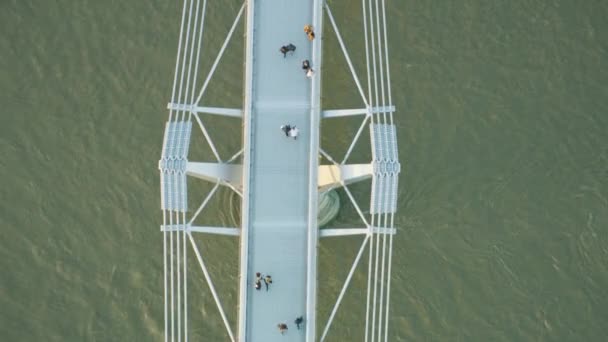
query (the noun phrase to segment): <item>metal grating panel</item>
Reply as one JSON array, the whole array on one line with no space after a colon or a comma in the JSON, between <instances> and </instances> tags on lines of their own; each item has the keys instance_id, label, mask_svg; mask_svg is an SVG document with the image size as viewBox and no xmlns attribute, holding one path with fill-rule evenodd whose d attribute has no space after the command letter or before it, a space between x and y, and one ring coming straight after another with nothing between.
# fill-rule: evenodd
<instances>
[{"instance_id":1,"label":"metal grating panel","mask_svg":"<svg viewBox=\"0 0 608 342\"><path fill-rule=\"evenodd\" d=\"M389 159L390 159L398 163L398 147L396 133L396 126L394 125L387 125L388 129L387 136L389 144L389 148L390 154Z\"/></svg>"},{"instance_id":2,"label":"metal grating panel","mask_svg":"<svg viewBox=\"0 0 608 342\"><path fill-rule=\"evenodd\" d=\"M190 140L192 128L192 122L190 121L186 121L183 126L184 132L184 136L182 140L182 148L180 151L180 155L181 155L183 159L187 160L188 151L189 151Z\"/></svg>"},{"instance_id":3,"label":"metal grating panel","mask_svg":"<svg viewBox=\"0 0 608 342\"><path fill-rule=\"evenodd\" d=\"M393 213L397 211L397 207L398 185L398 181L399 179L398 174L394 174L391 178L392 181L390 185L389 200L390 205L389 212Z\"/></svg>"},{"instance_id":4,"label":"metal grating panel","mask_svg":"<svg viewBox=\"0 0 608 342\"><path fill-rule=\"evenodd\" d=\"M370 210L372 214L381 213L392 213L396 212L397 204L398 176L401 168L398 159L398 149L396 137L396 129L395 125L379 124L370 124L370 132L372 148L373 170Z\"/></svg>"},{"instance_id":5,"label":"metal grating panel","mask_svg":"<svg viewBox=\"0 0 608 342\"><path fill-rule=\"evenodd\" d=\"M187 211L187 187L186 176L187 156L189 148L192 126L191 121L181 121L179 122L170 122L166 124L163 148L161 159L159 162L159 167L161 174L161 209L166 210L172 210L184 212Z\"/></svg>"}]
</instances>

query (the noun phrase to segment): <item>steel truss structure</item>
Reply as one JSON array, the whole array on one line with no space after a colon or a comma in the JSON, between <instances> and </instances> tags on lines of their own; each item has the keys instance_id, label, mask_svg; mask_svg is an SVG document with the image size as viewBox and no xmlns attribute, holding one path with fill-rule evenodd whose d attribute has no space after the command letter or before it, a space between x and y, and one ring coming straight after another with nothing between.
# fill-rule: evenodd
<instances>
[{"instance_id":1,"label":"steel truss structure","mask_svg":"<svg viewBox=\"0 0 608 342\"><path fill-rule=\"evenodd\" d=\"M165 128L162 152L158 167L160 171L164 274L164 321L165 341L188 341L188 272L187 257L189 249L194 253L208 285L231 341L244 341L248 338L243 331L245 315L239 315L240 331L235 334L229 323L204 261L204 257L194 240L193 233L219 234L247 238L244 227L197 226L193 224L200 215L221 185L228 187L243 200L243 166L237 163L247 152L244 147L226 159L222 159L204 124L202 114L244 119L244 109L210 107L201 105L210 81L245 10L254 0L245 1L240 8L214 61L200 89L197 83L207 5L207 0L184 0L171 100L168 105L169 115ZM328 4L321 0L314 0L314 6L325 13L337 38L356 87L361 97L362 107L357 109L337 109L321 111L321 118L326 119L361 116L361 123L348 148L339 162L315 142L313 146L318 146L317 154L329 161L331 165L318 165L318 193L342 188L361 219L362 227L348 228L327 228L317 231L320 237L363 235L363 240L327 321L320 335L320 341L326 340L332 323L358 265L366 250L368 255L365 331L364 341L388 341L388 335L393 237L396 233L395 218L400 168L394 118L395 107L392 101L386 20L385 0L362 0L366 61L367 90L363 88ZM194 162L187 160L194 119L212 152L216 162ZM187 176L199 178L215 184L193 214L187 218L188 207ZM369 128L372 159L369 164L348 164L349 157L365 128ZM349 184L371 178L371 196L368 216L363 210L349 189ZM313 308L307 315L312 326L307 328L306 341L314 341L318 337L315 330L316 316ZM318 40L322 39L320 15L316 23ZM241 302L243 295L242 287L248 285L247 279L241 279ZM241 271L241 278L252 272L246 269ZM247 35L253 34L251 25L247 25ZM318 60L317 72L323 73ZM242 258L241 267L247 267Z\"/></svg>"}]
</instances>

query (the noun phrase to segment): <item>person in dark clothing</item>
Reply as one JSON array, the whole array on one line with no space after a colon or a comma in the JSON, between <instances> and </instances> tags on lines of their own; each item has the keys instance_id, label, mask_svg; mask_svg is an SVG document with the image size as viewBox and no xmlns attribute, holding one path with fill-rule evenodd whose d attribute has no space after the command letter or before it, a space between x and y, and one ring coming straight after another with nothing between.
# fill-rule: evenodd
<instances>
[{"instance_id":1,"label":"person in dark clothing","mask_svg":"<svg viewBox=\"0 0 608 342\"><path fill-rule=\"evenodd\" d=\"M293 54L295 52L296 48L296 46L290 43L290 44L282 46L280 49L280 52L283 53L285 59L287 53L290 52Z\"/></svg>"},{"instance_id":2,"label":"person in dark clothing","mask_svg":"<svg viewBox=\"0 0 608 342\"><path fill-rule=\"evenodd\" d=\"M303 322L303 316L299 316L301 317L296 318L294 322L296 325L298 330L300 330L300 326Z\"/></svg>"},{"instance_id":3,"label":"person in dark clothing","mask_svg":"<svg viewBox=\"0 0 608 342\"><path fill-rule=\"evenodd\" d=\"M306 71L308 71L309 68L310 70L310 64L309 60L304 60L302 63L302 69Z\"/></svg>"},{"instance_id":4,"label":"person in dark clothing","mask_svg":"<svg viewBox=\"0 0 608 342\"><path fill-rule=\"evenodd\" d=\"M285 133L286 137L289 137L289 133L292 129L291 125L283 125L280 127L283 132Z\"/></svg>"}]
</instances>

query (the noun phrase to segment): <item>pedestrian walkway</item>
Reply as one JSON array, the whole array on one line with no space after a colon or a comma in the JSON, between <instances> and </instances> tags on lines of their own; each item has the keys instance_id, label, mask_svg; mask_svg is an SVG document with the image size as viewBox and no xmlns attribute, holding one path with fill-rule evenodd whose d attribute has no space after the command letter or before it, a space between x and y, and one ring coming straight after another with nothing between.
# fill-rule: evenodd
<instances>
[{"instance_id":1,"label":"pedestrian walkway","mask_svg":"<svg viewBox=\"0 0 608 342\"><path fill-rule=\"evenodd\" d=\"M301 69L302 60L311 59L312 44L302 31L302 27L312 21L313 9L312 1L255 1L254 14L252 99L252 107L250 188L248 193L249 207L249 240L248 257L249 283L254 284L256 271L272 275L273 282L268 291L256 291L252 285L247 291L247 341L305 341L305 331L296 329L293 319L306 312L307 276L307 232L309 225L309 161L311 136L309 131L311 116L311 81ZM287 137L280 127L287 124L298 127L299 132L297 139ZM296 46L296 50L283 55L279 48L290 43ZM277 328L277 324L287 322L288 328L282 336Z\"/></svg>"}]
</instances>

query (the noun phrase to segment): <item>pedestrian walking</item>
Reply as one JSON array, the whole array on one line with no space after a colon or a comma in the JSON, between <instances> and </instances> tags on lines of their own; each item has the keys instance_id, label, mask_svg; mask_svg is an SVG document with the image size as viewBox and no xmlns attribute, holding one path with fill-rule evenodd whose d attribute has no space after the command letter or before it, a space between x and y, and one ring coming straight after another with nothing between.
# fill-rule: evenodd
<instances>
[{"instance_id":1,"label":"pedestrian walking","mask_svg":"<svg viewBox=\"0 0 608 342\"><path fill-rule=\"evenodd\" d=\"M288 124L289 125L284 125L280 126L280 129L284 132L286 137L289 137L289 133L292 129L292 127Z\"/></svg>"},{"instance_id":2,"label":"pedestrian walking","mask_svg":"<svg viewBox=\"0 0 608 342\"><path fill-rule=\"evenodd\" d=\"M314 30L312 25L308 24L304 26L304 31L307 35L308 38L311 42L315 37L315 35Z\"/></svg>"},{"instance_id":3,"label":"pedestrian walking","mask_svg":"<svg viewBox=\"0 0 608 342\"><path fill-rule=\"evenodd\" d=\"M266 287L266 291L268 291L269 287L269 284L272 284L272 277L270 275L266 275L264 278L264 282Z\"/></svg>"},{"instance_id":4,"label":"pedestrian walking","mask_svg":"<svg viewBox=\"0 0 608 342\"><path fill-rule=\"evenodd\" d=\"M309 60L304 60L302 63L302 69L306 71L308 71L310 68L310 64Z\"/></svg>"},{"instance_id":5,"label":"pedestrian walking","mask_svg":"<svg viewBox=\"0 0 608 342\"><path fill-rule=\"evenodd\" d=\"M289 136L294 138L294 140L296 140L298 135L299 135L299 129L294 126L293 126L291 130L289 132Z\"/></svg>"},{"instance_id":6,"label":"pedestrian walking","mask_svg":"<svg viewBox=\"0 0 608 342\"><path fill-rule=\"evenodd\" d=\"M262 276L260 272L256 272L256 278L254 284L256 290L260 290L261 288L261 284Z\"/></svg>"},{"instance_id":7,"label":"pedestrian walking","mask_svg":"<svg viewBox=\"0 0 608 342\"><path fill-rule=\"evenodd\" d=\"M300 330L300 326L303 322L303 316L299 316L301 317L297 317L294 322L296 325L298 330Z\"/></svg>"},{"instance_id":8,"label":"pedestrian walking","mask_svg":"<svg viewBox=\"0 0 608 342\"><path fill-rule=\"evenodd\" d=\"M279 330L282 335L288 330L288 328L287 324L283 323L279 323L277 326Z\"/></svg>"},{"instance_id":9,"label":"pedestrian walking","mask_svg":"<svg viewBox=\"0 0 608 342\"><path fill-rule=\"evenodd\" d=\"M308 78L312 78L314 75L314 70L311 68L310 67L307 71L306 75Z\"/></svg>"},{"instance_id":10,"label":"pedestrian walking","mask_svg":"<svg viewBox=\"0 0 608 342\"><path fill-rule=\"evenodd\" d=\"M287 53L290 52L291 52L292 55L295 52L296 48L296 46L290 43L290 44L282 46L280 49L280 52L283 53L285 59Z\"/></svg>"}]
</instances>

